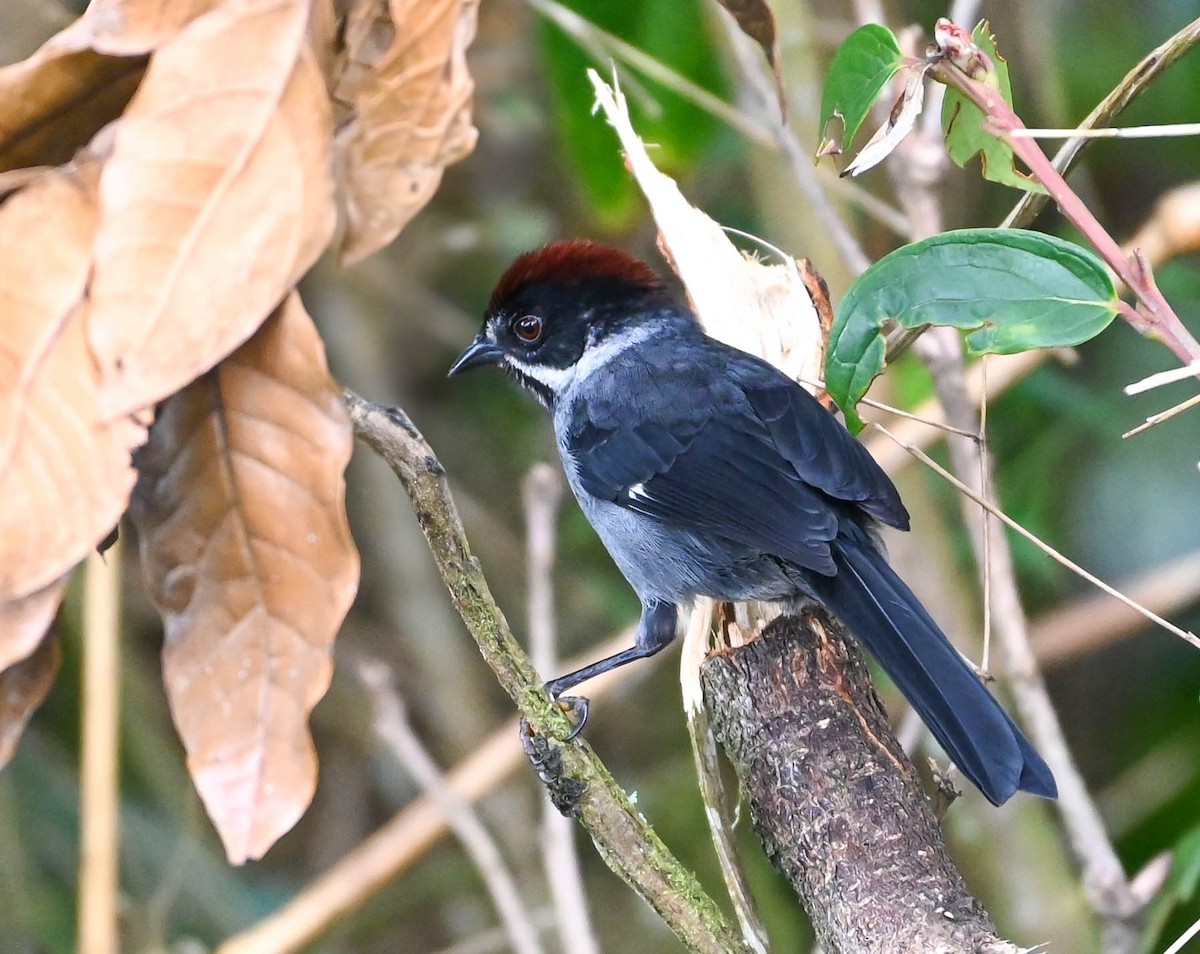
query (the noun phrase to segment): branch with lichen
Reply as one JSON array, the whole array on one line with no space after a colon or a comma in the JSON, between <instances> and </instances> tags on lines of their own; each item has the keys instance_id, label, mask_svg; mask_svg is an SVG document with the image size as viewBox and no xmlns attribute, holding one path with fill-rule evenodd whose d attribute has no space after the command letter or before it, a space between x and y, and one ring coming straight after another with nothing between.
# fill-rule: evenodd
<instances>
[{"instance_id":1,"label":"branch with lichen","mask_svg":"<svg viewBox=\"0 0 1200 954\"><path fill-rule=\"evenodd\" d=\"M606 864L642 896L691 950L721 953L744 950L741 939L692 873L671 854L586 742L578 738L563 743L574 727L549 695L491 595L477 559L472 555L445 479L445 471L430 446L401 409L373 405L347 390L344 396L358 437L390 466L404 487L453 602L484 657L539 739L541 757L556 759L556 776L570 781L580 793L572 806Z\"/></svg>"}]
</instances>

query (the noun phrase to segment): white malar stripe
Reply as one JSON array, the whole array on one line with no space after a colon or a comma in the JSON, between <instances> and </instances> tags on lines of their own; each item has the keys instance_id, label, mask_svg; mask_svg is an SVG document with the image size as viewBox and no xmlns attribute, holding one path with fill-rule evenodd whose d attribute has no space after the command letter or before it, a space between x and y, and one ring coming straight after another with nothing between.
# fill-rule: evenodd
<instances>
[{"instance_id":1,"label":"white malar stripe","mask_svg":"<svg viewBox=\"0 0 1200 954\"><path fill-rule=\"evenodd\" d=\"M528 364L509 356L505 360L508 365L530 378L540 383L556 395L561 394L572 382L576 375L576 366L565 368L556 368L548 365Z\"/></svg>"},{"instance_id":2,"label":"white malar stripe","mask_svg":"<svg viewBox=\"0 0 1200 954\"><path fill-rule=\"evenodd\" d=\"M617 355L646 341L660 330L654 323L633 329L621 331L597 345L591 345L587 347L576 366L576 380L581 382Z\"/></svg>"},{"instance_id":3,"label":"white malar stripe","mask_svg":"<svg viewBox=\"0 0 1200 954\"><path fill-rule=\"evenodd\" d=\"M654 325L650 325L619 333L598 344L587 347L579 361L567 368L559 368L542 364L529 364L510 355L504 361L512 368L543 385L557 397L564 395L569 388L583 381L621 353L644 342L653 336L658 329Z\"/></svg>"}]
</instances>

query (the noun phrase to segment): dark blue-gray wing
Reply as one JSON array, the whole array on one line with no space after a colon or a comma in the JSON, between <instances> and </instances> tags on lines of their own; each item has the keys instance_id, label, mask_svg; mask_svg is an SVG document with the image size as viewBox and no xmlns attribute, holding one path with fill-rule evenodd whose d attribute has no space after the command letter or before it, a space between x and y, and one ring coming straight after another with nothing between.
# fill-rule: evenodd
<instances>
[{"instance_id":1,"label":"dark blue-gray wing","mask_svg":"<svg viewBox=\"0 0 1200 954\"><path fill-rule=\"evenodd\" d=\"M567 432L565 449L575 462L577 478L588 493L686 530L716 534L827 575L836 571L829 544L837 536L839 520L862 514L905 529L909 518L891 481L866 451L817 400L766 362L708 339L688 364L646 356L625 370L638 376L636 389L616 381L605 397L577 403Z\"/></svg>"},{"instance_id":2,"label":"dark blue-gray wing","mask_svg":"<svg viewBox=\"0 0 1200 954\"><path fill-rule=\"evenodd\" d=\"M639 423L621 422L616 415L599 423L580 409L567 443L581 484L588 493L689 532L713 534L776 556L816 572L833 573L835 568L829 545L837 533L838 515L829 498L803 480L778 450L768 430L744 398L740 400L700 401L672 410L668 419L661 414L647 417L645 408L638 409Z\"/></svg>"},{"instance_id":3,"label":"dark blue-gray wing","mask_svg":"<svg viewBox=\"0 0 1200 954\"><path fill-rule=\"evenodd\" d=\"M909 529L909 516L893 483L865 448L812 396L769 365L746 356L749 360L738 360L733 372L755 412L767 429L778 452L792 465L803 480L837 499L855 504L872 517L888 525L905 530Z\"/></svg>"}]
</instances>

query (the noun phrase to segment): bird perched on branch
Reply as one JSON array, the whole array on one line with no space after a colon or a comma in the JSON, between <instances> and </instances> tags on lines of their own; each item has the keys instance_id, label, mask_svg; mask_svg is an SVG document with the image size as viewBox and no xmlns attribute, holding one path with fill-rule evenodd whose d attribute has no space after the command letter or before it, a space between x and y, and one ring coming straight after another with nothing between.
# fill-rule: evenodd
<instances>
[{"instance_id":1,"label":"bird perched on branch","mask_svg":"<svg viewBox=\"0 0 1200 954\"><path fill-rule=\"evenodd\" d=\"M1003 803L1018 789L1053 798L1057 788L1048 767L885 559L875 536L879 523L907 530L910 519L893 484L861 444L811 395L767 362L705 336L694 314L674 297L650 267L616 249L587 241L551 244L518 258L502 276L488 304L483 329L452 366L450 375L488 364L500 366L550 410L566 476L579 504L643 604L634 646L546 684L553 697L594 676L661 650L676 636L678 605L701 595L723 601L764 600L792 605L820 602L845 622L909 699L953 762L995 804Z\"/></svg>"}]
</instances>

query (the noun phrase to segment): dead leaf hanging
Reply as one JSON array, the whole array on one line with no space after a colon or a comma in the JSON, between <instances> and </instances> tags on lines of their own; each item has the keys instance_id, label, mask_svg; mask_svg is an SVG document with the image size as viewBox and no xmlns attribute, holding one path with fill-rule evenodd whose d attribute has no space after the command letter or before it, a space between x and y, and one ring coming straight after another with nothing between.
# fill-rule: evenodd
<instances>
[{"instance_id":1,"label":"dead leaf hanging","mask_svg":"<svg viewBox=\"0 0 1200 954\"><path fill-rule=\"evenodd\" d=\"M782 71L775 18L766 0L718 0L721 6L732 15L742 32L756 42L761 47L773 74L781 116L786 114L787 108L786 88Z\"/></svg>"},{"instance_id":2,"label":"dead leaf hanging","mask_svg":"<svg viewBox=\"0 0 1200 954\"><path fill-rule=\"evenodd\" d=\"M36 651L55 616L64 593L67 580L65 576L26 596L0 602L0 673L20 663Z\"/></svg>"},{"instance_id":3,"label":"dead leaf hanging","mask_svg":"<svg viewBox=\"0 0 1200 954\"><path fill-rule=\"evenodd\" d=\"M142 565L165 623L164 676L174 718L188 753L189 771L234 863L261 856L303 813L315 790L317 763L307 726L308 714L329 686L333 638L356 592L359 565L344 513L344 469L351 454L352 432L338 389L327 373L320 338L295 293L250 341L210 372L164 403L148 444L138 457L140 476L132 510L140 532Z\"/></svg>"},{"instance_id":4,"label":"dead leaf hanging","mask_svg":"<svg viewBox=\"0 0 1200 954\"><path fill-rule=\"evenodd\" d=\"M98 130L119 116L137 87L146 66L146 54L174 35L189 21L214 6L219 0L93 0L85 14L23 61L0 69L0 171L39 165L66 163Z\"/></svg>"},{"instance_id":5,"label":"dead leaf hanging","mask_svg":"<svg viewBox=\"0 0 1200 954\"><path fill-rule=\"evenodd\" d=\"M32 655L0 672L0 770L10 761L15 753L18 743L33 712L44 700L53 684L61 662L61 651L57 638L51 637L44 640Z\"/></svg>"},{"instance_id":6,"label":"dead leaf hanging","mask_svg":"<svg viewBox=\"0 0 1200 954\"><path fill-rule=\"evenodd\" d=\"M102 411L111 418L153 403L189 383L248 338L326 246L335 224L330 150L331 122L325 84L304 45L308 6L303 0L246 0L228 3L195 20L156 52L138 91L121 120L101 180L102 220L96 240L87 334L103 378Z\"/></svg>"},{"instance_id":7,"label":"dead leaf hanging","mask_svg":"<svg viewBox=\"0 0 1200 954\"><path fill-rule=\"evenodd\" d=\"M475 34L478 0L432 0L422 4L359 3L349 14L347 30L348 54L334 96L350 110L336 137L339 183L347 220L341 251L342 263L351 265L389 243L434 195L446 166L471 153L477 137L470 108L474 85L464 55Z\"/></svg>"},{"instance_id":8,"label":"dead leaf hanging","mask_svg":"<svg viewBox=\"0 0 1200 954\"><path fill-rule=\"evenodd\" d=\"M135 480L129 454L144 440L145 428L127 417L103 424L97 414L98 378L85 341L81 305L97 218L95 166L76 170L49 170L0 206L0 498L6 502L0 510L0 598L22 598L60 579L115 525L124 509Z\"/></svg>"}]
</instances>

